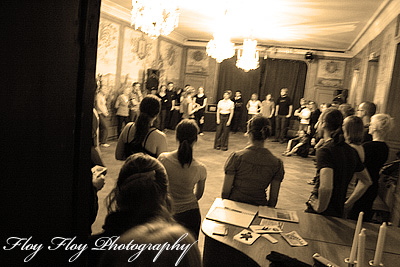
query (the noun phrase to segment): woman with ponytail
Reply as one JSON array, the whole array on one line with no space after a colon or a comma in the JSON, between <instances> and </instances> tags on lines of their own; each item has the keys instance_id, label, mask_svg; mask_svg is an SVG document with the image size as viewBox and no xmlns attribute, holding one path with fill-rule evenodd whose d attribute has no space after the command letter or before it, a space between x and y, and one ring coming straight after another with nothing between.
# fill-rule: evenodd
<instances>
[{"instance_id":1,"label":"woman with ponytail","mask_svg":"<svg viewBox=\"0 0 400 267\"><path fill-rule=\"evenodd\" d=\"M167 151L167 143L165 134L153 127L154 122L160 112L161 106L159 98L152 95L148 95L140 102L139 115L134 123L129 123L127 124L119 137L115 153L115 158L118 160L123 160L135 153L141 152L156 158L163 152Z\"/></svg>"},{"instance_id":2,"label":"woman with ponytail","mask_svg":"<svg viewBox=\"0 0 400 267\"><path fill-rule=\"evenodd\" d=\"M334 108L329 108L323 112L317 132L318 134L323 135L324 144L317 151L317 172L319 171L319 179L316 183L307 204L307 212L319 213L328 216L345 217L353 205L363 194L372 183L368 173L361 161L357 151L344 141L342 133L343 116L341 112ZM358 182L352 193L346 201L346 195L348 187L353 175L356 175Z\"/></svg>"},{"instance_id":3,"label":"woman with ponytail","mask_svg":"<svg viewBox=\"0 0 400 267\"><path fill-rule=\"evenodd\" d=\"M207 175L205 166L193 158L193 147L197 139L199 128L194 120L184 119L176 126L176 138L179 143L179 149L172 152L161 154L158 159L164 166L167 171L171 195L174 202L173 206L175 214L174 216L175 220L190 230L195 237L198 237L201 222L201 218L198 201L202 197L205 186L205 182Z\"/></svg>"},{"instance_id":4,"label":"woman with ponytail","mask_svg":"<svg viewBox=\"0 0 400 267\"><path fill-rule=\"evenodd\" d=\"M162 164L154 158L148 155L141 153L137 153L127 158L119 173L118 179L115 187L106 198L108 214L105 220L102 233L92 236L89 241L91 247L104 244L101 238L110 238L121 235L132 227L142 225L151 221L158 220L167 223L173 223L171 199L168 190L168 179L166 171ZM90 250L90 262L89 266L98 266L96 264L101 257L102 251Z\"/></svg>"},{"instance_id":5,"label":"woman with ponytail","mask_svg":"<svg viewBox=\"0 0 400 267\"><path fill-rule=\"evenodd\" d=\"M233 152L227 160L225 164L225 178L222 190L222 198L229 199L254 205L258 205L274 207L276 206L281 183L284 176L284 169L282 161L273 155L268 149L264 147L265 141L271 134L271 127L268 117L257 116L248 121L247 128L247 132L250 143L247 147L239 151ZM267 198L266 191L269 186L269 195Z\"/></svg>"}]
</instances>

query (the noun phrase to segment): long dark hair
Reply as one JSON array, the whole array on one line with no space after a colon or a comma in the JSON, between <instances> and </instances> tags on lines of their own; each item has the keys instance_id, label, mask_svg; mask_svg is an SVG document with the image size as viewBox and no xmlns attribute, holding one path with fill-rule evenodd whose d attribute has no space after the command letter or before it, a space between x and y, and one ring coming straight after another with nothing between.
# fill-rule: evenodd
<instances>
[{"instance_id":1,"label":"long dark hair","mask_svg":"<svg viewBox=\"0 0 400 267\"><path fill-rule=\"evenodd\" d=\"M173 221L171 213L172 208L171 201L168 190L168 180L166 171L162 164L156 159L148 155L141 153L136 153L127 158L120 171L116 186L107 197L107 207L109 215L107 217L104 229L112 231L121 231L121 233L138 224L144 223L153 218L161 217L167 220Z\"/></svg>"},{"instance_id":2,"label":"long dark hair","mask_svg":"<svg viewBox=\"0 0 400 267\"><path fill-rule=\"evenodd\" d=\"M186 164L191 165L193 158L193 151L192 144L197 141L197 137L199 130L198 126L194 120L184 119L177 125L176 132L176 138L179 142L178 155L178 159L182 167Z\"/></svg>"},{"instance_id":3,"label":"long dark hair","mask_svg":"<svg viewBox=\"0 0 400 267\"><path fill-rule=\"evenodd\" d=\"M272 130L268 118L261 116L256 116L249 120L247 127L247 132L252 134L252 139L255 140L262 141L266 140L270 135L271 137L271 132Z\"/></svg>"},{"instance_id":4,"label":"long dark hair","mask_svg":"<svg viewBox=\"0 0 400 267\"><path fill-rule=\"evenodd\" d=\"M149 130L151 120L155 118L159 113L161 108L161 104L159 98L155 96L151 95L146 95L148 96L144 97L140 104L140 111L139 115L136 120L135 125L136 130L134 136L132 143L135 145L141 145L143 142Z\"/></svg>"}]
</instances>

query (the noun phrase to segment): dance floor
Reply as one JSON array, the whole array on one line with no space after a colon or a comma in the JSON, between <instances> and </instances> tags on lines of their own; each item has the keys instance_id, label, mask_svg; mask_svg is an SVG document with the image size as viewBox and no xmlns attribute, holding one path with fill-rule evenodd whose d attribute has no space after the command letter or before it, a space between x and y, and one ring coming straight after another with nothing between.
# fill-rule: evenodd
<instances>
[{"instance_id":1,"label":"dance floor","mask_svg":"<svg viewBox=\"0 0 400 267\"><path fill-rule=\"evenodd\" d=\"M213 149L214 138L215 132L205 132L205 136L200 136L198 141L194 148L194 154L195 158L205 164L207 168L207 177L204 195L199 201L201 212L203 219L216 197L220 197L224 176L224 165L227 158L231 152L244 148L248 142L248 138L241 133L230 134L229 147L229 151L218 151ZM312 157L306 158L302 158L297 156L285 157L281 155L287 145L267 141L265 146L276 156L282 159L284 163L285 173L284 179L281 185L277 208L282 208L296 210L304 210L306 201L312 188L306 181L314 176L315 172L315 166ZM108 169L105 186L102 190L98 192L99 202L99 210L97 218L95 222L92 226L92 233L96 233L101 232L105 217L107 213L105 205L105 198L114 187L121 166L123 162L115 160L114 155L116 144L116 140L110 142L111 147L105 148L102 147L102 157ZM175 138L175 131L170 130L166 133L167 137L169 150L173 150L177 149L178 145ZM199 241L199 246L202 251L204 234L200 234Z\"/></svg>"}]
</instances>

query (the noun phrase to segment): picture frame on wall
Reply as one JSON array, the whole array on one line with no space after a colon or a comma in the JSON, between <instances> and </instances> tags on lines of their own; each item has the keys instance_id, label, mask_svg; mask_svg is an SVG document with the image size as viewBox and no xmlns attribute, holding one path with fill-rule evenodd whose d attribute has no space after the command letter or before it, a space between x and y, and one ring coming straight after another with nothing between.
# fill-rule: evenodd
<instances>
[{"instance_id":1,"label":"picture frame on wall","mask_svg":"<svg viewBox=\"0 0 400 267\"><path fill-rule=\"evenodd\" d=\"M208 66L208 59L209 59L206 53L205 49L188 49L187 54L186 69L186 73L193 73L206 75L207 74Z\"/></svg>"},{"instance_id":2,"label":"picture frame on wall","mask_svg":"<svg viewBox=\"0 0 400 267\"><path fill-rule=\"evenodd\" d=\"M346 62L341 60L319 60L318 67L317 81L316 84L320 86L330 87L334 87L339 88L343 87L343 83L344 77L345 72Z\"/></svg>"}]
</instances>

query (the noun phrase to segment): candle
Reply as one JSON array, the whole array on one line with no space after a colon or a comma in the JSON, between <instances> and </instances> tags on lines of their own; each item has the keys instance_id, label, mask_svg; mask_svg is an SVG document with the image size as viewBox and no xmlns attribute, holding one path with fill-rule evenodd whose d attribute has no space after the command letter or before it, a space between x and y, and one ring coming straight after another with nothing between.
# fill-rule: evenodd
<instances>
[{"instance_id":1,"label":"candle","mask_svg":"<svg viewBox=\"0 0 400 267\"><path fill-rule=\"evenodd\" d=\"M358 243L358 239L361 229L364 212L360 212L358 218L357 224L356 225L355 234L354 234L352 246L349 261L349 263L354 263L354 262L356 258L357 247Z\"/></svg>"},{"instance_id":2,"label":"candle","mask_svg":"<svg viewBox=\"0 0 400 267\"><path fill-rule=\"evenodd\" d=\"M380 227L377 243L376 248L374 259L374 265L379 266L379 265L381 262L383 250L385 239L387 227L386 228L386 223L383 223Z\"/></svg>"},{"instance_id":3,"label":"candle","mask_svg":"<svg viewBox=\"0 0 400 267\"><path fill-rule=\"evenodd\" d=\"M358 242L357 259L357 267L365 267L365 245L366 233L365 235L366 230L367 229L363 228L360 233L358 238Z\"/></svg>"}]
</instances>

